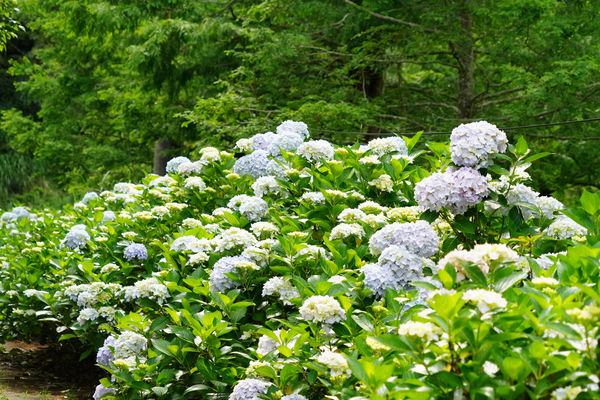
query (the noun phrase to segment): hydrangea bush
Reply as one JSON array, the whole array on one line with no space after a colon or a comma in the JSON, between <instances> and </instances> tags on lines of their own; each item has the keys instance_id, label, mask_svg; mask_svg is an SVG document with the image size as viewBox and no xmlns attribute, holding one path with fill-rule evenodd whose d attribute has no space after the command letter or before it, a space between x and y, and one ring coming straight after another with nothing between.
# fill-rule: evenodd
<instances>
[{"instance_id":1,"label":"hydrangea bush","mask_svg":"<svg viewBox=\"0 0 600 400\"><path fill-rule=\"evenodd\" d=\"M365 145L337 146L324 140L311 140L307 125L288 120L271 132L240 140L230 152L208 147L199 151L197 160L179 156L168 163L166 176L149 175L140 183L119 183L110 191L86 194L81 201L60 211L11 209L0 216L1 337L32 339L50 331L57 332L57 340L79 340L108 374L98 385L93 398L170 399L227 398L235 400L272 399L432 399L598 398L600 295L598 287L600 259L600 194L584 193L580 208L567 211L560 202L531 190L527 166L546 154L531 154L523 138L511 145L503 131L484 121L457 126L448 143L429 142L419 146L419 137L374 139Z\"/></svg>"}]
</instances>

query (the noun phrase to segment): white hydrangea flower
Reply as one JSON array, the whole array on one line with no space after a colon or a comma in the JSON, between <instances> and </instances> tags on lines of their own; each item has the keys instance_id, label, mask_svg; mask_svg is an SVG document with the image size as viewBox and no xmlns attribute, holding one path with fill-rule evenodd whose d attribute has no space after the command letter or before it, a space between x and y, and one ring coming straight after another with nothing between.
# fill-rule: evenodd
<instances>
[{"instance_id":1,"label":"white hydrangea flower","mask_svg":"<svg viewBox=\"0 0 600 400\"><path fill-rule=\"evenodd\" d=\"M328 349L323 349L321 353L315 358L320 363L326 366L330 369L330 377L336 377L341 375L344 376L348 376L351 374L351 370L349 369L347 361L344 355L340 353L335 352Z\"/></svg>"},{"instance_id":2,"label":"white hydrangea flower","mask_svg":"<svg viewBox=\"0 0 600 400\"><path fill-rule=\"evenodd\" d=\"M151 209L151 211L152 215L158 218L163 218L166 216L170 215L170 210L165 206L156 206Z\"/></svg>"},{"instance_id":3,"label":"white hydrangea flower","mask_svg":"<svg viewBox=\"0 0 600 400\"><path fill-rule=\"evenodd\" d=\"M305 259L309 259L316 260L319 258L330 259L330 254L327 250L322 247L314 245L303 245L306 246L301 249L293 256L293 260L296 260L300 258Z\"/></svg>"},{"instance_id":4,"label":"white hydrangea flower","mask_svg":"<svg viewBox=\"0 0 600 400\"><path fill-rule=\"evenodd\" d=\"M413 321L408 321L398 326L398 334L403 336L407 336L416 337L429 341L437 339L441 333L440 329L436 326L431 323L427 322L426 323Z\"/></svg>"},{"instance_id":5,"label":"white hydrangea flower","mask_svg":"<svg viewBox=\"0 0 600 400\"><path fill-rule=\"evenodd\" d=\"M344 192L337 190L330 189L326 189L325 192L331 199L337 200L342 199L346 199L348 198L348 194Z\"/></svg>"},{"instance_id":6,"label":"white hydrangea flower","mask_svg":"<svg viewBox=\"0 0 600 400\"><path fill-rule=\"evenodd\" d=\"M97 310L93 308L85 308L81 310L77 319L77 322L82 325L86 322L91 321L95 321L99 316L99 314Z\"/></svg>"},{"instance_id":7,"label":"white hydrangea flower","mask_svg":"<svg viewBox=\"0 0 600 400\"><path fill-rule=\"evenodd\" d=\"M310 322L319 322L327 324L332 324L346 319L345 313L336 299L330 296L312 296L305 300L299 310L303 319Z\"/></svg>"},{"instance_id":8,"label":"white hydrangea flower","mask_svg":"<svg viewBox=\"0 0 600 400\"><path fill-rule=\"evenodd\" d=\"M187 218L182 221L182 225L186 228L191 229L199 227L202 227L203 224L202 223L200 220L192 218Z\"/></svg>"},{"instance_id":9,"label":"white hydrangea flower","mask_svg":"<svg viewBox=\"0 0 600 400\"><path fill-rule=\"evenodd\" d=\"M365 218L361 221L364 223L373 228L379 228L387 224L388 222L387 218L382 214L369 214L365 216Z\"/></svg>"},{"instance_id":10,"label":"white hydrangea flower","mask_svg":"<svg viewBox=\"0 0 600 400\"><path fill-rule=\"evenodd\" d=\"M259 338L259 341L257 347L256 353L262 356L263 356L269 353L277 350L278 345L271 337L264 335Z\"/></svg>"},{"instance_id":11,"label":"white hydrangea flower","mask_svg":"<svg viewBox=\"0 0 600 400\"><path fill-rule=\"evenodd\" d=\"M188 264L192 265L196 265L201 264L209 260L209 256L206 252L200 251L189 256L188 263Z\"/></svg>"},{"instance_id":12,"label":"white hydrangea flower","mask_svg":"<svg viewBox=\"0 0 600 400\"><path fill-rule=\"evenodd\" d=\"M301 297L298 291L289 281L290 280L280 277L272 277L264 284L262 294L264 296L277 295L282 302L287 305L292 305L290 300Z\"/></svg>"},{"instance_id":13,"label":"white hydrangea flower","mask_svg":"<svg viewBox=\"0 0 600 400\"><path fill-rule=\"evenodd\" d=\"M520 260L518 253L503 244L479 244L470 250L454 250L450 252L439 261L438 268L444 268L447 264L451 264L455 269L457 273L457 281L463 280L467 275L463 263L471 263L478 267L482 273L487 274L505 265L517 264Z\"/></svg>"},{"instance_id":14,"label":"white hydrangea flower","mask_svg":"<svg viewBox=\"0 0 600 400\"><path fill-rule=\"evenodd\" d=\"M450 141L450 149L452 157L452 161L457 165L470 167L478 169L487 166L489 157L494 154L505 152L508 142L506 135L503 131L499 130L496 126L485 121L480 121L460 125L452 130Z\"/></svg>"},{"instance_id":15,"label":"white hydrangea flower","mask_svg":"<svg viewBox=\"0 0 600 400\"><path fill-rule=\"evenodd\" d=\"M571 219L565 216L562 216L558 218L544 230L544 233L549 236L556 239L563 240L572 238L575 236L584 236L588 233L586 228L580 225Z\"/></svg>"},{"instance_id":16,"label":"white hydrangea flower","mask_svg":"<svg viewBox=\"0 0 600 400\"><path fill-rule=\"evenodd\" d=\"M376 155L371 155L369 156L365 156L359 159L359 161L361 164L368 165L376 165L381 164L381 163L379 159Z\"/></svg>"},{"instance_id":17,"label":"white hydrangea flower","mask_svg":"<svg viewBox=\"0 0 600 400\"><path fill-rule=\"evenodd\" d=\"M495 364L489 361L485 361L483 365L483 369L486 374L491 377L494 377L497 372L499 371L499 367Z\"/></svg>"},{"instance_id":18,"label":"white hydrangea flower","mask_svg":"<svg viewBox=\"0 0 600 400\"><path fill-rule=\"evenodd\" d=\"M353 236L359 238L364 237L365 233L363 228L359 225L355 223L349 224L343 223L334 227L331 231L329 238L330 240L343 239Z\"/></svg>"},{"instance_id":19,"label":"white hydrangea flower","mask_svg":"<svg viewBox=\"0 0 600 400\"><path fill-rule=\"evenodd\" d=\"M188 188L189 189L196 189L201 191L206 189L206 185L202 178L198 177L187 177L184 183L184 187Z\"/></svg>"},{"instance_id":20,"label":"white hydrangea flower","mask_svg":"<svg viewBox=\"0 0 600 400\"><path fill-rule=\"evenodd\" d=\"M365 201L358 205L359 209L364 212L368 214L376 214L388 211L388 207L382 206L379 204L373 201Z\"/></svg>"},{"instance_id":21,"label":"white hydrangea flower","mask_svg":"<svg viewBox=\"0 0 600 400\"><path fill-rule=\"evenodd\" d=\"M274 176L264 176L258 178L252 185L251 187L253 190L256 197L262 197L267 194L277 194L283 192L281 187Z\"/></svg>"},{"instance_id":22,"label":"white hydrangea flower","mask_svg":"<svg viewBox=\"0 0 600 400\"><path fill-rule=\"evenodd\" d=\"M218 260L214 265L211 273L209 279L210 291L223 293L240 285L239 283L234 281L225 274L235 273L239 267L243 268L248 267L251 269L257 269L257 266L244 257L234 256L236 257L224 257Z\"/></svg>"},{"instance_id":23,"label":"white hydrangea flower","mask_svg":"<svg viewBox=\"0 0 600 400\"><path fill-rule=\"evenodd\" d=\"M148 340L145 337L132 331L126 330L117 337L112 345L114 349L114 355L116 359L126 359L130 357L134 357L141 356L147 349Z\"/></svg>"},{"instance_id":24,"label":"white hydrangea flower","mask_svg":"<svg viewBox=\"0 0 600 400\"><path fill-rule=\"evenodd\" d=\"M194 236L189 235L185 236L181 236L173 241L170 247L172 251L189 251L193 252L206 251L211 251L212 247L209 240L204 238L200 239Z\"/></svg>"},{"instance_id":25,"label":"white hydrangea flower","mask_svg":"<svg viewBox=\"0 0 600 400\"><path fill-rule=\"evenodd\" d=\"M303 122L297 121L287 120L282 123L276 128L276 132L280 135L292 133L302 136L303 139L307 139L309 137L309 133L308 126Z\"/></svg>"},{"instance_id":26,"label":"white hydrangea flower","mask_svg":"<svg viewBox=\"0 0 600 400\"><path fill-rule=\"evenodd\" d=\"M281 400L309 400L304 396L299 394L293 393L295 394L286 395L281 398Z\"/></svg>"},{"instance_id":27,"label":"white hydrangea flower","mask_svg":"<svg viewBox=\"0 0 600 400\"><path fill-rule=\"evenodd\" d=\"M211 243L217 253L221 253L225 251L233 249L239 246L246 247L252 246L257 244L257 239L249 232L239 228L233 227L224 231L212 240Z\"/></svg>"},{"instance_id":28,"label":"white hydrangea flower","mask_svg":"<svg viewBox=\"0 0 600 400\"><path fill-rule=\"evenodd\" d=\"M169 173L176 173L178 169L178 167L182 164L192 162L186 157L180 156L174 158L167 162L166 167L166 172ZM115 187L115 191L117 191L116 189Z\"/></svg>"},{"instance_id":29,"label":"white hydrangea flower","mask_svg":"<svg viewBox=\"0 0 600 400\"><path fill-rule=\"evenodd\" d=\"M93 308L93 306L99 303L104 303L109 301L113 298L115 294L119 293L122 285L114 283L95 282L90 284L72 285L68 286L64 291L64 296L77 303L78 306L83 307ZM109 266L112 264L107 264L105 268Z\"/></svg>"},{"instance_id":30,"label":"white hydrangea flower","mask_svg":"<svg viewBox=\"0 0 600 400\"><path fill-rule=\"evenodd\" d=\"M552 287L557 286L559 285L559 281L551 277L536 277L531 280L532 284L536 286L547 286Z\"/></svg>"},{"instance_id":31,"label":"white hydrangea flower","mask_svg":"<svg viewBox=\"0 0 600 400\"><path fill-rule=\"evenodd\" d=\"M115 271L117 271L121 268L119 266L113 263L109 263L107 264L101 268L100 272L103 274L108 274Z\"/></svg>"},{"instance_id":32,"label":"white hydrangea flower","mask_svg":"<svg viewBox=\"0 0 600 400\"><path fill-rule=\"evenodd\" d=\"M406 207L402 207L389 209L386 213L386 216L391 219L401 222L413 222L417 220L420 214L422 214L424 210L421 206L408 206Z\"/></svg>"},{"instance_id":33,"label":"white hydrangea flower","mask_svg":"<svg viewBox=\"0 0 600 400\"><path fill-rule=\"evenodd\" d=\"M540 210L543 216L549 219L554 219L554 212L559 210L564 209L564 205L559 201L552 197L546 196L540 196L537 200L536 205Z\"/></svg>"},{"instance_id":34,"label":"white hydrangea flower","mask_svg":"<svg viewBox=\"0 0 600 400\"><path fill-rule=\"evenodd\" d=\"M299 201L308 203L313 205L326 203L325 202L325 198L322 192L308 192L306 193L305 193L300 197Z\"/></svg>"},{"instance_id":35,"label":"white hydrangea flower","mask_svg":"<svg viewBox=\"0 0 600 400\"><path fill-rule=\"evenodd\" d=\"M221 154L217 148L211 147L207 147L202 149L198 152L201 154L201 161L210 162L220 162L221 160Z\"/></svg>"},{"instance_id":36,"label":"white hydrangea flower","mask_svg":"<svg viewBox=\"0 0 600 400\"><path fill-rule=\"evenodd\" d=\"M237 141L235 147L244 152L249 152L253 150L252 147L252 140L247 138L242 138Z\"/></svg>"},{"instance_id":37,"label":"white hydrangea flower","mask_svg":"<svg viewBox=\"0 0 600 400\"><path fill-rule=\"evenodd\" d=\"M200 174L202 171L203 166L202 162L198 161L194 162L189 161L191 162L185 162L181 164L177 167L177 171L180 175L184 176L188 176L196 174Z\"/></svg>"},{"instance_id":38,"label":"white hydrangea flower","mask_svg":"<svg viewBox=\"0 0 600 400\"><path fill-rule=\"evenodd\" d=\"M342 211L337 217L338 221L345 222L350 222L363 221L366 216L366 214L362 211L358 209L347 208Z\"/></svg>"},{"instance_id":39,"label":"white hydrangea flower","mask_svg":"<svg viewBox=\"0 0 600 400\"><path fill-rule=\"evenodd\" d=\"M575 400L580 393L584 391L582 387L576 386L569 386L556 389L552 392L552 400Z\"/></svg>"},{"instance_id":40,"label":"white hydrangea flower","mask_svg":"<svg viewBox=\"0 0 600 400\"><path fill-rule=\"evenodd\" d=\"M519 205L518 203L525 203L529 204L533 207L538 204L539 194L529 187L523 184L518 184L511 187L508 193L506 193L506 197L509 205L517 205L522 213L524 218L528 219L532 217L536 214L534 210L523 205Z\"/></svg>"},{"instance_id":41,"label":"white hydrangea flower","mask_svg":"<svg viewBox=\"0 0 600 400\"><path fill-rule=\"evenodd\" d=\"M132 286L124 287L124 297L126 301L131 301L140 298L145 298L154 300L161 304L170 296L169 292L166 286L161 283L155 278L150 278L138 281Z\"/></svg>"},{"instance_id":42,"label":"white hydrangea flower","mask_svg":"<svg viewBox=\"0 0 600 400\"><path fill-rule=\"evenodd\" d=\"M502 308L506 308L507 302L500 293L493 291L482 289L472 289L466 291L462 293L462 297L466 302L470 302L475 303L478 308L482 314L488 313L491 309Z\"/></svg>"},{"instance_id":43,"label":"white hydrangea flower","mask_svg":"<svg viewBox=\"0 0 600 400\"><path fill-rule=\"evenodd\" d=\"M297 154L301 156L310 162L315 163L333 159L334 153L334 148L328 141L324 140L315 140L301 144L297 149Z\"/></svg>"},{"instance_id":44,"label":"white hydrangea flower","mask_svg":"<svg viewBox=\"0 0 600 400\"><path fill-rule=\"evenodd\" d=\"M256 222L251 225L250 230L258 237L263 235L270 236L279 233L279 228L272 223L268 222Z\"/></svg>"},{"instance_id":45,"label":"white hydrangea flower","mask_svg":"<svg viewBox=\"0 0 600 400\"><path fill-rule=\"evenodd\" d=\"M377 189L384 192L392 192L393 190L394 183L391 177L392 176L390 176L386 174L382 174L377 178L373 180L368 182L369 185L373 186Z\"/></svg>"},{"instance_id":46,"label":"white hydrangea flower","mask_svg":"<svg viewBox=\"0 0 600 400\"><path fill-rule=\"evenodd\" d=\"M237 195L232 198L228 203L228 207L229 207L240 212L243 217L251 221L257 221L263 218L267 214L268 210L268 203L259 197L243 195Z\"/></svg>"},{"instance_id":47,"label":"white hydrangea flower","mask_svg":"<svg viewBox=\"0 0 600 400\"><path fill-rule=\"evenodd\" d=\"M402 138L398 137L390 137L386 138L380 138L374 139L368 142L367 146L374 154L379 155L387 154L388 153L397 152L401 154L408 155L408 149L405 142Z\"/></svg>"}]
</instances>

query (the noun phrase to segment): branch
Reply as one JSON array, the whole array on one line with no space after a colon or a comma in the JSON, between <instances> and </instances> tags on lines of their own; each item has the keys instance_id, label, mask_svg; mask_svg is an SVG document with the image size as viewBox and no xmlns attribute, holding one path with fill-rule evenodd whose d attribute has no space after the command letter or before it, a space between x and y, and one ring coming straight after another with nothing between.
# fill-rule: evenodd
<instances>
[{"instance_id":1,"label":"branch","mask_svg":"<svg viewBox=\"0 0 600 400\"><path fill-rule=\"evenodd\" d=\"M344 2L362 11L367 13L372 16L380 19L388 21L407 26L415 28L423 29L424 31L437 33L440 31L430 28L426 28L421 25L407 21L405 21L389 16L377 13L370 10L350 0L344 0Z\"/></svg>"},{"instance_id":2,"label":"branch","mask_svg":"<svg viewBox=\"0 0 600 400\"><path fill-rule=\"evenodd\" d=\"M522 99L528 97L526 96L517 96L509 98L485 102L478 105L477 104L477 108L483 108L499 104L507 103Z\"/></svg>"},{"instance_id":3,"label":"branch","mask_svg":"<svg viewBox=\"0 0 600 400\"><path fill-rule=\"evenodd\" d=\"M348 53L342 53L334 51L329 50L321 47L313 46L305 46L303 45L299 47L305 49L319 50L319 52L317 53L311 53L314 54L321 54L321 53L334 55L344 57L352 57L355 55Z\"/></svg>"},{"instance_id":4,"label":"branch","mask_svg":"<svg viewBox=\"0 0 600 400\"><path fill-rule=\"evenodd\" d=\"M497 97L513 93L524 90L526 88L522 87L518 87L518 88L509 89L482 96L481 95L481 99L488 99ZM475 98L477 97L479 96L475 96Z\"/></svg>"},{"instance_id":5,"label":"branch","mask_svg":"<svg viewBox=\"0 0 600 400\"><path fill-rule=\"evenodd\" d=\"M248 107L239 107L232 110L237 111L248 111L264 113L280 113L283 111L279 110L264 110Z\"/></svg>"},{"instance_id":6,"label":"branch","mask_svg":"<svg viewBox=\"0 0 600 400\"><path fill-rule=\"evenodd\" d=\"M378 116L384 118L388 118L400 120L409 122L424 129L427 129L427 126L417 121L413 120L409 118L393 115L387 114L378 114Z\"/></svg>"},{"instance_id":7,"label":"branch","mask_svg":"<svg viewBox=\"0 0 600 400\"><path fill-rule=\"evenodd\" d=\"M459 111L458 107L455 106L450 104L438 102L424 102L426 103L421 103L407 104L403 106L416 107L431 106L438 107L442 107L452 109L452 110L457 112Z\"/></svg>"}]
</instances>

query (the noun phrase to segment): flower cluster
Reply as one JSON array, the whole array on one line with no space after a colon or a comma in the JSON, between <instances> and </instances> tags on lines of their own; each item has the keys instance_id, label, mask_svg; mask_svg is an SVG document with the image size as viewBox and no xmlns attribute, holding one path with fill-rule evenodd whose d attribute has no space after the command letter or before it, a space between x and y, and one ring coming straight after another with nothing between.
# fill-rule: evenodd
<instances>
[{"instance_id":1,"label":"flower cluster","mask_svg":"<svg viewBox=\"0 0 600 400\"><path fill-rule=\"evenodd\" d=\"M312 296L305 300L299 310L301 315L304 320L312 322L319 322L327 324L332 324L346 319L345 313L336 299L330 296Z\"/></svg>"},{"instance_id":2,"label":"flower cluster","mask_svg":"<svg viewBox=\"0 0 600 400\"><path fill-rule=\"evenodd\" d=\"M452 265L457 272L457 280L464 280L467 275L465 268L465 264L471 264L479 268L485 274L492 272L504 265L518 264L520 257L516 252L505 245L501 244L478 244L471 250L454 250L450 252L439 261L438 267L443 268L448 264Z\"/></svg>"},{"instance_id":3,"label":"flower cluster","mask_svg":"<svg viewBox=\"0 0 600 400\"><path fill-rule=\"evenodd\" d=\"M450 210L453 214L463 214L468 208L477 204L483 200L489 192L487 179L477 171L471 168L463 167L456 170L450 169L442 173L435 173L419 182L415 187L415 198L419 205L425 209L429 210L438 211L443 208Z\"/></svg>"},{"instance_id":4,"label":"flower cluster","mask_svg":"<svg viewBox=\"0 0 600 400\"><path fill-rule=\"evenodd\" d=\"M503 153L506 151L508 141L505 133L497 128L496 126L485 121L480 121L460 125L452 130L450 141L450 148L452 156L452 160L456 165L477 168L487 167L489 158L492 154Z\"/></svg>"}]
</instances>

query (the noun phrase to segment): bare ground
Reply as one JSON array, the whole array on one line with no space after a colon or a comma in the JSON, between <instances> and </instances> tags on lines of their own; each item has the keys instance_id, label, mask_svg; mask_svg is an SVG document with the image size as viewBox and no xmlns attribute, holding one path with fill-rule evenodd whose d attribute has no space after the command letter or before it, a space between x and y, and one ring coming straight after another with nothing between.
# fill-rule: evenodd
<instances>
[{"instance_id":1,"label":"bare ground","mask_svg":"<svg viewBox=\"0 0 600 400\"><path fill-rule=\"evenodd\" d=\"M0 356L0 400L49 400L68 399L72 400L91 399L94 388L100 376L99 368L95 367L92 360L81 362L76 358L76 354L71 354L60 347L12 341L2 345Z\"/></svg>"}]
</instances>

